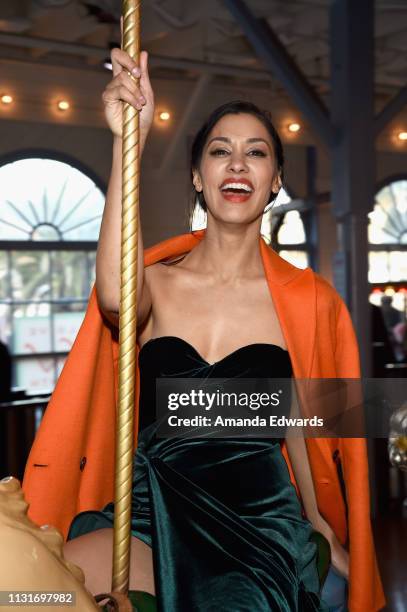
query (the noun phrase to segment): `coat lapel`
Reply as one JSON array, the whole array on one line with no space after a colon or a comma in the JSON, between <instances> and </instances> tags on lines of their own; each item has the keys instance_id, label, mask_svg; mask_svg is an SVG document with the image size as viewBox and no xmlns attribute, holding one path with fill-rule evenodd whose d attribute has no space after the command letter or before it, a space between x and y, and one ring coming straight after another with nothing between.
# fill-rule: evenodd
<instances>
[{"instance_id":1,"label":"coat lapel","mask_svg":"<svg viewBox=\"0 0 407 612\"><path fill-rule=\"evenodd\" d=\"M260 245L265 272L271 295L278 318L282 329L293 366L293 370L295 378L307 378L311 377L312 366L316 334L316 291L314 275L310 268L303 270L294 266L282 258L272 249L266 245L265 241L261 237Z\"/></svg>"},{"instance_id":2,"label":"coat lapel","mask_svg":"<svg viewBox=\"0 0 407 612\"><path fill-rule=\"evenodd\" d=\"M282 258L259 237L259 242L265 273L271 296L282 330L292 362L295 378L307 378L311 377L312 366L316 334L316 291L314 275L310 268L303 270L296 267ZM175 257L188 252L194 248L205 235L205 229L197 232L181 235L162 242L147 250L145 257L145 265L150 265L158 261Z\"/></svg>"}]
</instances>

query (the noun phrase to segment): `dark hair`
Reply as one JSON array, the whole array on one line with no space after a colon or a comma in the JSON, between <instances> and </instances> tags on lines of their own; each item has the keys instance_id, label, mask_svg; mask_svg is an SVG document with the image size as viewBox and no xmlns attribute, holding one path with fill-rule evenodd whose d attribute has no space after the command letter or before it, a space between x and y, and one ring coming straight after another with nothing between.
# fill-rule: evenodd
<instances>
[{"instance_id":1,"label":"dark hair","mask_svg":"<svg viewBox=\"0 0 407 612\"><path fill-rule=\"evenodd\" d=\"M278 173L283 181L284 154L281 140L271 120L271 116L269 112L261 109L251 102L239 100L235 100L220 106L213 111L195 136L191 150L191 176L195 169L198 169L202 157L202 153L210 133L219 120L226 115L233 114L250 114L257 118L266 128L271 138L278 169ZM197 192L193 186L191 202L191 218L197 199L202 209L206 212L207 206L204 197L203 192ZM269 202L273 201L278 194L272 193L270 195Z\"/></svg>"}]
</instances>

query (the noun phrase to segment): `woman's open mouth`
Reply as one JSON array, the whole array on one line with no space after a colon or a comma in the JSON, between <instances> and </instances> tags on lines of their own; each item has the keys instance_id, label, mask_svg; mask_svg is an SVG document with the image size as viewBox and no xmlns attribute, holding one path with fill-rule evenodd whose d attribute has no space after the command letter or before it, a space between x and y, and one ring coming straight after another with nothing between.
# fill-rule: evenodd
<instances>
[{"instance_id":1,"label":"woman's open mouth","mask_svg":"<svg viewBox=\"0 0 407 612\"><path fill-rule=\"evenodd\" d=\"M245 179L241 179L237 180L228 179L224 181L220 187L220 190L223 198L231 202L237 203L246 202L251 196L254 191L254 188L251 182Z\"/></svg>"}]
</instances>

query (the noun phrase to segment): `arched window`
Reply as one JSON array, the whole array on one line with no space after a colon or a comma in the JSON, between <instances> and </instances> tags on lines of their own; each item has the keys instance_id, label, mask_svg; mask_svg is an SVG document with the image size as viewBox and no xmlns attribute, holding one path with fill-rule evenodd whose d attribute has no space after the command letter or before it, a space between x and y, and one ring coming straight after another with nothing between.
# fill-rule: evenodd
<instances>
[{"instance_id":1,"label":"arched window","mask_svg":"<svg viewBox=\"0 0 407 612\"><path fill-rule=\"evenodd\" d=\"M29 157L7 163L0 167L0 337L9 347L14 359L14 385L32 391L47 391L52 389L80 326L95 274L95 254L105 197L103 191L92 178L69 163L45 158Z\"/></svg>"},{"instance_id":2,"label":"arched window","mask_svg":"<svg viewBox=\"0 0 407 612\"><path fill-rule=\"evenodd\" d=\"M397 177L381 187L376 195L373 209L369 214L368 236L369 246L369 262L368 279L372 287L370 302L377 306L381 305L384 294L392 297L391 307L400 313L398 319L402 325L406 320L407 308L407 177ZM397 323L397 314L393 309L393 318Z\"/></svg>"},{"instance_id":3,"label":"arched window","mask_svg":"<svg viewBox=\"0 0 407 612\"><path fill-rule=\"evenodd\" d=\"M299 211L294 209L290 209L291 197L286 189L282 188L279 193L273 205L263 218L261 230L263 235L268 242L271 243L280 256L299 268L306 268L309 264L309 260L306 242L305 228Z\"/></svg>"},{"instance_id":4,"label":"arched window","mask_svg":"<svg viewBox=\"0 0 407 612\"><path fill-rule=\"evenodd\" d=\"M268 244L273 244L273 248L286 260L301 268L306 268L309 264L304 225L298 210L286 210L292 199L286 190L282 187L273 205L269 204L267 212L263 216L261 226L261 233ZM206 227L206 215L197 202L195 207L192 222L192 231Z\"/></svg>"}]
</instances>

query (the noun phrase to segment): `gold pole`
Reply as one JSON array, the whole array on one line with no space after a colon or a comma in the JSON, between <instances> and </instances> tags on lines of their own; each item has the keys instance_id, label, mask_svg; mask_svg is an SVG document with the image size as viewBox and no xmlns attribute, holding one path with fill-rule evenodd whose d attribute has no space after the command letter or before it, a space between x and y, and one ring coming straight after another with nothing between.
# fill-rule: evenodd
<instances>
[{"instance_id":1,"label":"gold pole","mask_svg":"<svg viewBox=\"0 0 407 612\"><path fill-rule=\"evenodd\" d=\"M122 200L121 276L119 335L120 350L119 355L119 401L117 421L116 446L115 505L114 521L112 590L127 594L129 583L130 545L131 539L131 506L135 397L136 333L137 295L137 272L138 222L137 213L139 194L139 115L137 110L127 103L123 103ZM123 49L139 64L140 24L139 0L123 0Z\"/></svg>"}]
</instances>

